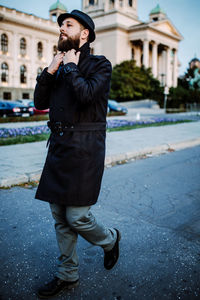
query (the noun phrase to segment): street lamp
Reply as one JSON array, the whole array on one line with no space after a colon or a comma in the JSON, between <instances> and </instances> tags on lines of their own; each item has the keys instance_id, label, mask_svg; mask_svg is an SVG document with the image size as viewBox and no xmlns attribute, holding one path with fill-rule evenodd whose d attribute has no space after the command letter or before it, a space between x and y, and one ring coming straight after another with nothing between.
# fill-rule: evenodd
<instances>
[{"instance_id":1,"label":"street lamp","mask_svg":"<svg viewBox=\"0 0 200 300\"><path fill-rule=\"evenodd\" d=\"M167 99L167 97L169 93L169 87L166 85L165 84L164 91L164 112L166 113Z\"/></svg>"},{"instance_id":2,"label":"street lamp","mask_svg":"<svg viewBox=\"0 0 200 300\"><path fill-rule=\"evenodd\" d=\"M165 85L164 78L166 75L163 73L160 74L161 78L161 85L164 86Z\"/></svg>"}]
</instances>

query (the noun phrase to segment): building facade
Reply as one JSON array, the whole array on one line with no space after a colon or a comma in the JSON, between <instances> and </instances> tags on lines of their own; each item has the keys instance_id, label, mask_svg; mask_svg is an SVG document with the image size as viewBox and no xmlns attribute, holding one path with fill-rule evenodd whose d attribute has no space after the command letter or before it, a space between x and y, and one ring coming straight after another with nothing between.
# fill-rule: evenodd
<instances>
[{"instance_id":1,"label":"building facade","mask_svg":"<svg viewBox=\"0 0 200 300\"><path fill-rule=\"evenodd\" d=\"M178 69L178 61L177 57L178 49L178 45L182 38L181 35L159 6L152 10L149 16L149 22L146 23L139 21L137 10L137 0L82 0L82 11L86 12L93 18L96 28L96 40L91 45L94 54L103 54L110 60L113 66L125 60L135 59L137 66L143 66L152 68L153 75L160 80L162 84L169 87L177 85ZM49 19L45 19L9 8L0 5L0 35L1 39L0 58L1 75L0 94L0 99L14 100L19 99L32 99L37 76L51 61L56 52L59 29L56 20L59 14L67 11L66 7L58 0L49 8Z\"/></svg>"},{"instance_id":2,"label":"building facade","mask_svg":"<svg viewBox=\"0 0 200 300\"><path fill-rule=\"evenodd\" d=\"M137 0L83 0L82 5L82 10L90 15L95 21L97 37L93 45L94 50L94 54L104 54L111 61L113 65L118 64L125 60L135 59L137 67L143 65L152 69L153 76L159 79L161 84L170 87L172 86L177 87L178 67L178 60L177 56L179 43L183 38L158 4L150 13L148 22L143 22L139 21L137 10Z\"/></svg>"},{"instance_id":3,"label":"building facade","mask_svg":"<svg viewBox=\"0 0 200 300\"><path fill-rule=\"evenodd\" d=\"M61 13L67 10L63 7L59 8L56 10L54 5L50 10L50 19L48 20L32 15L2 6L0 6L0 36L1 40L0 57L1 76L0 93L0 99L14 100L19 99L32 99L37 75L41 73L44 67L46 67L51 61L57 50L57 42L59 33L59 29L56 22L54 20L57 12Z\"/></svg>"}]
</instances>

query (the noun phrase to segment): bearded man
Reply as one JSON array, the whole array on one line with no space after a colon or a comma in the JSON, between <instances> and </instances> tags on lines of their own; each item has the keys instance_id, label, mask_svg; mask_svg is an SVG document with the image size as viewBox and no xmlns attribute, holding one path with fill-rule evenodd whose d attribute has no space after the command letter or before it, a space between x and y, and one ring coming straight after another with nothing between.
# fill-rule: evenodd
<instances>
[{"instance_id":1,"label":"bearded man","mask_svg":"<svg viewBox=\"0 0 200 300\"><path fill-rule=\"evenodd\" d=\"M79 10L74 10L70 13L65 13L60 15L57 20L60 27L60 34L58 45L59 52L53 59L49 67L44 70L37 80L34 96L35 107L40 110L50 108L49 114L50 120L48 124L51 130L48 153L36 194L36 198L50 203L50 207L55 223L55 228L57 240L60 251L58 270L54 279L39 289L37 294L41 298L49 298L58 294L65 289L70 289L78 285L79 281L78 266L78 259L76 251L76 246L78 234L94 245L102 247L104 251L104 267L109 270L116 264L119 254L119 248L120 232L114 228L107 228L96 220L89 208L97 202L104 168L105 150L105 139L107 104L112 69L109 61L103 56L90 55L90 49L89 44L95 40L94 22L89 16Z\"/></svg>"}]
</instances>

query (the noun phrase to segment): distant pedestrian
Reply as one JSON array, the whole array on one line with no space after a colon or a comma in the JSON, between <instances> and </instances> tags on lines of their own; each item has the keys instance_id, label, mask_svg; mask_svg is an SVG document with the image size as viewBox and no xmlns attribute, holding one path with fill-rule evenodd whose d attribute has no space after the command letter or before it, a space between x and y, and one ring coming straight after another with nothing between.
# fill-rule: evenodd
<instances>
[{"instance_id":1,"label":"distant pedestrian","mask_svg":"<svg viewBox=\"0 0 200 300\"><path fill-rule=\"evenodd\" d=\"M60 15L57 20L60 27L60 35L58 43L59 52L53 59L49 67L45 68L37 80L34 96L35 107L40 110L50 108L48 125L51 130L47 157L35 198L49 202L54 220L57 240L60 251L59 264L57 274L53 280L39 289L37 294L41 298L48 298L56 295L66 289L71 289L79 284L78 259L76 252L76 246L78 234L94 245L102 247L104 251L104 265L107 270L111 269L118 260L120 233L117 229L107 228L96 220L90 210L91 206L97 202L104 168L105 150L105 139L107 104L112 69L109 61L103 56L91 55L89 44L95 40L94 24L92 19L82 11L74 10L70 13L65 13Z\"/></svg>"}]
</instances>

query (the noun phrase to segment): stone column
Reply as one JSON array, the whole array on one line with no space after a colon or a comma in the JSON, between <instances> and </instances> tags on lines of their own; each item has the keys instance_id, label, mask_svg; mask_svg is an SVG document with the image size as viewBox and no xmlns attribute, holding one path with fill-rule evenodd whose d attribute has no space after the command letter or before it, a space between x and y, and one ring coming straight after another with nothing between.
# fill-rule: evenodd
<instances>
[{"instance_id":1,"label":"stone column","mask_svg":"<svg viewBox=\"0 0 200 300\"><path fill-rule=\"evenodd\" d=\"M109 10L109 0L105 0L105 1L102 7L104 7L104 10L105 12Z\"/></svg>"},{"instance_id":2,"label":"stone column","mask_svg":"<svg viewBox=\"0 0 200 300\"><path fill-rule=\"evenodd\" d=\"M149 66L149 42L146 38L143 42L143 64L147 69Z\"/></svg>"},{"instance_id":3,"label":"stone column","mask_svg":"<svg viewBox=\"0 0 200 300\"><path fill-rule=\"evenodd\" d=\"M171 57L170 56L171 51L170 47L167 47L166 50L166 60L165 64L166 62L165 66L166 64L166 70L165 68L166 72L165 72L166 74L166 85L169 87L171 87L171 75L170 60Z\"/></svg>"},{"instance_id":4,"label":"stone column","mask_svg":"<svg viewBox=\"0 0 200 300\"><path fill-rule=\"evenodd\" d=\"M177 76L178 78L177 73L177 49L174 49L173 64L173 84L172 82L173 87L177 87Z\"/></svg>"},{"instance_id":5,"label":"stone column","mask_svg":"<svg viewBox=\"0 0 200 300\"><path fill-rule=\"evenodd\" d=\"M158 44L155 42L154 41L152 48L152 72L154 77L157 78L158 68Z\"/></svg>"},{"instance_id":6,"label":"stone column","mask_svg":"<svg viewBox=\"0 0 200 300\"><path fill-rule=\"evenodd\" d=\"M12 51L13 55L13 69L12 86L15 87L19 87L20 83L20 66L18 62L19 45L17 33L14 33L13 40L13 47Z\"/></svg>"},{"instance_id":7,"label":"stone column","mask_svg":"<svg viewBox=\"0 0 200 300\"><path fill-rule=\"evenodd\" d=\"M135 52L135 57L136 65L139 67L141 67L141 51L140 47L137 46L134 48Z\"/></svg>"},{"instance_id":8,"label":"stone column","mask_svg":"<svg viewBox=\"0 0 200 300\"><path fill-rule=\"evenodd\" d=\"M32 75L31 78L31 88L34 88L36 83L37 69L37 65L36 67L35 61L37 56L36 49L36 41L33 36L30 39L30 53L29 51L30 55L31 65L31 70L30 70Z\"/></svg>"},{"instance_id":9,"label":"stone column","mask_svg":"<svg viewBox=\"0 0 200 300\"><path fill-rule=\"evenodd\" d=\"M119 0L115 0L114 5L114 7L117 11L119 9L120 5L119 4Z\"/></svg>"}]
</instances>

